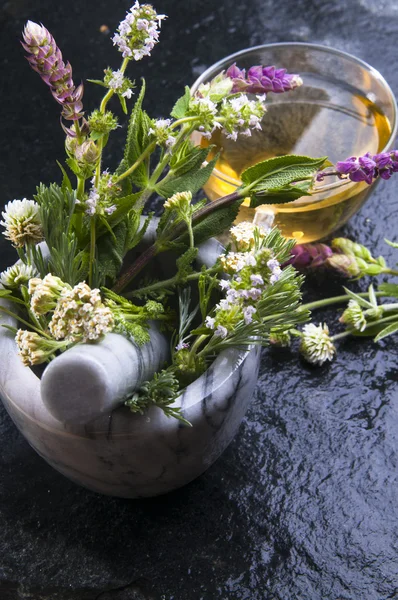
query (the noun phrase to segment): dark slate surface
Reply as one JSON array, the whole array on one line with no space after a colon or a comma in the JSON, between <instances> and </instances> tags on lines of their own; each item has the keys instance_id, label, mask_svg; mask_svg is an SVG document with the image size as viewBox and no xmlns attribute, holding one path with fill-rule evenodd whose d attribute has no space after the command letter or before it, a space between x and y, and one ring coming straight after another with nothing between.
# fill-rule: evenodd
<instances>
[{"instance_id":1,"label":"dark slate surface","mask_svg":"<svg viewBox=\"0 0 398 600\"><path fill-rule=\"evenodd\" d=\"M397 457L398 431L397 348L392 338L376 346L368 342L343 343L336 361L322 370L310 369L289 353L264 351L261 375L253 404L233 444L206 474L182 490L154 500L130 501L102 497L81 489L53 471L31 450L1 407L0 414L0 600L213 600L383 600L398 598L398 552ZM228 53L259 43L288 40L319 42L354 53L380 70L398 93L398 65L395 40L398 34L398 5L394 1L254 0L239 3L228 0L158 0L157 9L170 15L152 61L137 65L137 77L145 72L150 83L146 107L155 116L165 115L184 84L191 83L204 68ZM104 66L118 63L107 36L98 31L104 23L114 30L129 2L84 1L11 0L0 7L1 117L0 202L32 195L36 182L58 178L54 158L63 158L63 136L57 128L58 109L37 76L26 65L17 39L26 18L41 21L51 30L74 66L75 78L99 77ZM376 254L385 252L392 262L393 252L384 245L383 237L397 237L398 181L382 182L366 206L341 233L368 244ZM309 283L313 296L338 292L338 284L321 279ZM8 265L14 257L1 239L1 269ZM97 90L87 90L86 103L95 102ZM114 155L118 147L117 139L108 151Z\"/></svg>"}]
</instances>

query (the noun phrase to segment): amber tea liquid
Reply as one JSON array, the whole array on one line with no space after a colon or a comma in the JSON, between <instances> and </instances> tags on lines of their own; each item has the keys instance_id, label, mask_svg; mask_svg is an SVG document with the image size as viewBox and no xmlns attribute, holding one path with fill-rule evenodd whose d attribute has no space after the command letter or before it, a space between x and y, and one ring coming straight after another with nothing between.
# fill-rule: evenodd
<instances>
[{"instance_id":1,"label":"amber tea liquid","mask_svg":"<svg viewBox=\"0 0 398 600\"><path fill-rule=\"evenodd\" d=\"M204 189L211 201L233 191L243 170L260 161L283 154L301 154L315 157L326 156L334 163L353 155L360 156L367 152L376 153L384 149L390 137L391 127L388 119L372 100L350 86L342 87L341 82L336 84L332 81L321 79L319 75L303 74L304 86L292 92L279 95L269 94L267 98L267 110L262 123L262 131L255 131L251 137L240 136L235 143L217 131L211 140L202 139L201 145L215 144L221 155L214 172ZM342 182L336 178L326 178L324 182L317 184L316 191L311 197L304 197L288 204L262 206L255 210L250 208L247 200L243 203L237 221L248 220L278 226L286 237L293 237L302 243L323 238L343 224L361 206L369 192L369 186L363 183Z\"/></svg>"}]
</instances>

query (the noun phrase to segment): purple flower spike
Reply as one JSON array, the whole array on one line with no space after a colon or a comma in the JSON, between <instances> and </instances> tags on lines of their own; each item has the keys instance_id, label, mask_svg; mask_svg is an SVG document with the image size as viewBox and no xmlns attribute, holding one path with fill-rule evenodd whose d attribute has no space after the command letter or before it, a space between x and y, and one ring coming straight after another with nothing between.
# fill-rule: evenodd
<instances>
[{"instance_id":1,"label":"purple flower spike","mask_svg":"<svg viewBox=\"0 0 398 600\"><path fill-rule=\"evenodd\" d=\"M72 77L72 69L70 63L64 64L61 52L52 36L44 26L28 20L24 30L22 46L28 53L27 59L33 69L38 72L43 80L50 88L53 95L56 100L62 107L62 117L67 120L78 121L83 115L83 105L81 101L83 94L83 85L81 84L76 89Z\"/></svg>"},{"instance_id":2,"label":"purple flower spike","mask_svg":"<svg viewBox=\"0 0 398 600\"><path fill-rule=\"evenodd\" d=\"M341 177L348 176L349 179L355 182L359 182L364 181L369 184L378 177L386 180L390 178L394 172L398 172L398 151L384 152L379 154L371 155L369 152L358 158L353 156L336 164L336 173ZM321 181L327 172L320 172L316 178Z\"/></svg>"},{"instance_id":3,"label":"purple flower spike","mask_svg":"<svg viewBox=\"0 0 398 600\"><path fill-rule=\"evenodd\" d=\"M303 244L294 246L291 252L292 256L286 264L291 264L299 270L319 267L325 265L326 261L333 255L333 250L327 245L320 243L315 243L313 244Z\"/></svg>"},{"instance_id":4,"label":"purple flower spike","mask_svg":"<svg viewBox=\"0 0 398 600\"><path fill-rule=\"evenodd\" d=\"M292 90L301 85L302 81L298 75L292 74L288 74L285 69L277 69L273 66L264 67L260 66L252 66L248 71L246 76L245 69L239 69L234 63L226 72L226 76L233 80L233 84L232 93L244 92L256 94L262 94L267 92L280 93Z\"/></svg>"}]
</instances>

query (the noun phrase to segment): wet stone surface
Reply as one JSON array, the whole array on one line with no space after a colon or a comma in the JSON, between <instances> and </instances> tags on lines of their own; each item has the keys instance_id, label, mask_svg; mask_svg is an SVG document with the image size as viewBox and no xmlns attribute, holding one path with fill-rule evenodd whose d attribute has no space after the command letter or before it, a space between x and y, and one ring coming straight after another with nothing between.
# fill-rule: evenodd
<instances>
[{"instance_id":1,"label":"wet stone surface","mask_svg":"<svg viewBox=\"0 0 398 600\"><path fill-rule=\"evenodd\" d=\"M20 435L4 410L0 407L0 599L5 600L294 600L384 600L398 598L398 513L397 502L398 420L397 347L392 337L376 346L369 342L348 341L340 345L336 361L321 370L304 366L295 353L265 350L255 398L240 431L228 450L206 474L183 489L157 499L130 501L101 497L76 486L48 467ZM147 108L155 117L166 114L184 83L191 83L204 68L230 52L259 43L287 40L321 42L353 53L377 67L398 93L398 70L394 43L398 30L398 9L395 2L363 0L348 2L250 0L239 5L228 0L176 2L162 0L156 7L171 16L164 27L162 43L148 62L137 65L136 77L146 73L149 84ZM128 6L125 0L113 8L103 0L78 3L20 0L0 6L1 50L1 202L32 195L37 182L58 179L54 158L63 158L63 137L57 128L58 109L34 73L29 72L17 39L26 18L45 22L74 66L75 79L100 76L107 63L118 64L107 36L98 31L106 23L112 31ZM392 264L395 253L384 245L383 237L396 238L398 215L398 181L383 182L362 210L341 233L368 245L376 255L383 253ZM310 297L339 293L339 283L323 278L310 280L307 287ZM12 252L1 240L1 269L13 262ZM89 88L86 103L95 103L99 91ZM120 140L117 136L108 153L115 157Z\"/></svg>"}]
</instances>

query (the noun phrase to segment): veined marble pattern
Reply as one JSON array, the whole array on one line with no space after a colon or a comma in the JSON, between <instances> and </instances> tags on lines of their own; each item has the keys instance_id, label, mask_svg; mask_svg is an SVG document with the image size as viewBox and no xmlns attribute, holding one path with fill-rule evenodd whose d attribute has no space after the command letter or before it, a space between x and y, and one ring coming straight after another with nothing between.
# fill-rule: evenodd
<instances>
[{"instance_id":1,"label":"veined marble pattern","mask_svg":"<svg viewBox=\"0 0 398 600\"><path fill-rule=\"evenodd\" d=\"M0 393L6 408L16 425L34 449L53 467L77 483L97 492L110 495L133 498L158 495L182 486L197 477L213 463L231 441L236 432L249 405L257 379L260 353L259 347L246 352L230 349L221 353L205 373L185 389L176 401L176 406L181 406L184 417L193 424L191 428L166 415L155 406L143 415L133 415L127 407L121 406L88 423L67 424L56 419L48 410L42 399L40 380L30 368L24 367L18 355L12 333L0 326ZM212 241L201 249L200 261L208 265L219 252L219 245ZM110 333L105 342L108 348L131 344L122 336ZM0 324L16 325L14 320L0 311ZM111 363L119 361L115 353ZM116 379L117 368L111 371ZM66 402L68 394L62 394ZM4 300L0 301L5 305L10 305Z\"/></svg>"}]
</instances>

